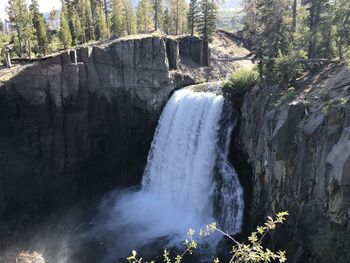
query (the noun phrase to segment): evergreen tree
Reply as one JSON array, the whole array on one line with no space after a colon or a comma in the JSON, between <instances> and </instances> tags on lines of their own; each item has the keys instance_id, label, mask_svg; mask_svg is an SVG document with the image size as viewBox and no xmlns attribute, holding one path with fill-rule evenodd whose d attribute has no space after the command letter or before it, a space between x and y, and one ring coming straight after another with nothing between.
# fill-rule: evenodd
<instances>
[{"instance_id":1,"label":"evergreen tree","mask_svg":"<svg viewBox=\"0 0 350 263\"><path fill-rule=\"evenodd\" d=\"M82 17L84 18L82 27L83 26L85 33L85 41L87 41L87 42L95 39L94 26L93 21L93 17L92 13L91 4L90 0L82 0L82 13L83 13Z\"/></svg>"},{"instance_id":2,"label":"evergreen tree","mask_svg":"<svg viewBox=\"0 0 350 263\"><path fill-rule=\"evenodd\" d=\"M309 33L308 58L312 58L316 56L317 41L317 35L320 29L321 15L328 7L329 0L304 0L304 5L308 6L309 15L308 19L309 29L310 35Z\"/></svg>"},{"instance_id":3,"label":"evergreen tree","mask_svg":"<svg viewBox=\"0 0 350 263\"><path fill-rule=\"evenodd\" d=\"M4 24L2 20L0 20L0 32L4 32Z\"/></svg>"},{"instance_id":4,"label":"evergreen tree","mask_svg":"<svg viewBox=\"0 0 350 263\"><path fill-rule=\"evenodd\" d=\"M64 47L64 49L71 47L72 43L72 38L71 33L68 22L67 15L67 8L63 2L62 3L61 15L60 24L60 39Z\"/></svg>"},{"instance_id":5,"label":"evergreen tree","mask_svg":"<svg viewBox=\"0 0 350 263\"><path fill-rule=\"evenodd\" d=\"M126 31L128 35L133 34L135 34L137 29L137 24L135 12L133 5L131 1L132 0L125 0L124 18L125 23Z\"/></svg>"},{"instance_id":6,"label":"evergreen tree","mask_svg":"<svg viewBox=\"0 0 350 263\"><path fill-rule=\"evenodd\" d=\"M174 31L173 31L175 35L180 35L178 34L183 33L186 31L186 27L184 27L184 26L186 19L186 4L185 0L171 0L170 3L170 16L172 19L173 20L172 23L174 27Z\"/></svg>"},{"instance_id":7,"label":"evergreen tree","mask_svg":"<svg viewBox=\"0 0 350 263\"><path fill-rule=\"evenodd\" d=\"M214 32L215 32L217 23L218 15L218 10L217 6L213 0L202 0L200 3L200 13L198 21L198 27L200 32L202 36L205 41L210 41Z\"/></svg>"},{"instance_id":8,"label":"evergreen tree","mask_svg":"<svg viewBox=\"0 0 350 263\"><path fill-rule=\"evenodd\" d=\"M165 33L169 35L172 27L172 23L169 10L167 9L165 9L164 14L163 25L163 29Z\"/></svg>"},{"instance_id":9,"label":"evergreen tree","mask_svg":"<svg viewBox=\"0 0 350 263\"><path fill-rule=\"evenodd\" d=\"M163 17L164 13L163 0L151 0L153 1L153 5L154 23L154 30L157 30L162 28Z\"/></svg>"},{"instance_id":10,"label":"evergreen tree","mask_svg":"<svg viewBox=\"0 0 350 263\"><path fill-rule=\"evenodd\" d=\"M189 6L189 10L187 16L188 26L188 30L191 35L192 36L193 36L198 23L199 15L199 8L197 0L190 0Z\"/></svg>"},{"instance_id":11,"label":"evergreen tree","mask_svg":"<svg viewBox=\"0 0 350 263\"><path fill-rule=\"evenodd\" d=\"M111 36L109 35L110 31L109 14L107 0L104 0L103 6L104 6L105 22L106 22L107 32L107 37Z\"/></svg>"},{"instance_id":12,"label":"evergreen tree","mask_svg":"<svg viewBox=\"0 0 350 263\"><path fill-rule=\"evenodd\" d=\"M101 39L105 39L108 37L107 26L103 12L101 7L100 4L97 4L96 9L96 22L95 33L96 39L100 40Z\"/></svg>"},{"instance_id":13,"label":"evergreen tree","mask_svg":"<svg viewBox=\"0 0 350 263\"><path fill-rule=\"evenodd\" d=\"M123 15L125 11L124 1L122 0L112 0L112 7L111 26L111 32L119 36L123 35L125 30L124 15Z\"/></svg>"},{"instance_id":14,"label":"evergreen tree","mask_svg":"<svg viewBox=\"0 0 350 263\"><path fill-rule=\"evenodd\" d=\"M152 16L153 16L152 12L153 12L152 4L151 0L141 0L138 5L137 12L137 26L138 32L147 33L149 32L152 21Z\"/></svg>"},{"instance_id":15,"label":"evergreen tree","mask_svg":"<svg viewBox=\"0 0 350 263\"><path fill-rule=\"evenodd\" d=\"M49 43L49 40L47 30L47 26L44 17L39 11L39 5L37 0L32 0L32 4L30 6L30 10L32 14L33 24L35 31L35 35L38 46L39 52L45 56L46 54L47 47Z\"/></svg>"},{"instance_id":16,"label":"evergreen tree","mask_svg":"<svg viewBox=\"0 0 350 263\"><path fill-rule=\"evenodd\" d=\"M33 29L32 18L31 13L28 8L26 0L8 0L8 7L7 12L11 26L17 34L18 40L20 57L25 54L31 57L31 53L32 39L34 28Z\"/></svg>"},{"instance_id":17,"label":"evergreen tree","mask_svg":"<svg viewBox=\"0 0 350 263\"><path fill-rule=\"evenodd\" d=\"M349 45L350 47L350 2L347 0L336 0L334 4L333 11L333 23L336 29L335 40L337 48L338 57L342 59L343 59L345 54L349 49L350 51Z\"/></svg>"},{"instance_id":18,"label":"evergreen tree","mask_svg":"<svg viewBox=\"0 0 350 263\"><path fill-rule=\"evenodd\" d=\"M71 18L73 26L75 38L74 43L75 45L80 44L82 44L86 42L85 33L85 31L82 25L82 20L84 23L84 19L81 19L76 9L74 8L72 11L72 18Z\"/></svg>"}]
</instances>

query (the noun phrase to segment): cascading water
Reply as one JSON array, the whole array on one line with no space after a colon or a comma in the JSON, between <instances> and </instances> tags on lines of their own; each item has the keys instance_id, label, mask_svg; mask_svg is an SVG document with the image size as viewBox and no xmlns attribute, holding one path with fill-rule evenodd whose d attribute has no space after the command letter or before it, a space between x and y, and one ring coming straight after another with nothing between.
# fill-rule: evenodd
<instances>
[{"instance_id":1,"label":"cascading water","mask_svg":"<svg viewBox=\"0 0 350 263\"><path fill-rule=\"evenodd\" d=\"M132 227L133 231L133 240L138 240L144 244L158 238L167 237L174 241L183 240L188 228L198 229L211 222L217 221L221 228L235 234L240 231L242 223L243 205L243 193L236 174L227 159L229 143L233 124L229 124L225 130L221 130L224 102L224 98L212 92L202 92L194 91L195 87L189 87L175 92L167 104L161 116L152 144L140 191L122 195L116 206L118 225ZM216 218L214 218L214 199L220 203ZM215 169L218 173L220 178L220 184L214 178ZM220 146L220 135L224 136L222 148ZM211 87L217 88L220 84L212 82Z\"/></svg>"}]
</instances>

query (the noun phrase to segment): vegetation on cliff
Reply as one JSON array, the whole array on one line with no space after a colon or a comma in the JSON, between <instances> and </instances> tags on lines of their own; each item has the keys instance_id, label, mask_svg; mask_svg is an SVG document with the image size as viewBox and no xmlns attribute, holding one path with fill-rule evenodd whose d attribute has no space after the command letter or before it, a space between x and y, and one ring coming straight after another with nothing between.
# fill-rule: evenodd
<instances>
[{"instance_id":1,"label":"vegetation on cliff","mask_svg":"<svg viewBox=\"0 0 350 263\"><path fill-rule=\"evenodd\" d=\"M217 18L217 4L211 0L204 0L188 3L184 0L170 0L165 3L163 0L139 0L136 10L130 0L123 1L119 0L107 1L85 0L79 1L63 0L61 10L52 10L47 20L39 11L39 5L37 0L31 0L29 6L27 1L19 0L9 0L7 8L9 23L7 27L1 26L0 31L7 34L12 39L5 44L12 44L12 57L21 57L44 56L49 53L79 45L108 39L112 36L117 37L139 33L150 33L156 31L161 31L173 35L179 35L188 33L201 35L206 40L210 40L216 28Z\"/></svg>"},{"instance_id":2,"label":"vegetation on cliff","mask_svg":"<svg viewBox=\"0 0 350 263\"><path fill-rule=\"evenodd\" d=\"M223 83L222 87L223 95L227 98L233 101L235 105L239 108L240 108L243 101L244 94L247 92L248 88L252 87L257 83L258 79L258 73L256 68L252 68L254 69L242 69L233 73L231 77L226 81Z\"/></svg>"},{"instance_id":3,"label":"vegetation on cliff","mask_svg":"<svg viewBox=\"0 0 350 263\"><path fill-rule=\"evenodd\" d=\"M246 16L244 34L251 44L255 58L259 63L260 74L264 73L268 81L276 81L276 73L283 70L282 74L277 74L284 80L289 81L294 78L294 73L298 70L295 62L302 63L302 58L307 58L310 60L322 62L336 58L343 59L350 55L350 2L346 0L338 0L334 1L328 0L309 0L305 1L277 0L268 1L264 0L244 0L244 9ZM296 56L300 59L298 61L294 60Z\"/></svg>"}]
</instances>

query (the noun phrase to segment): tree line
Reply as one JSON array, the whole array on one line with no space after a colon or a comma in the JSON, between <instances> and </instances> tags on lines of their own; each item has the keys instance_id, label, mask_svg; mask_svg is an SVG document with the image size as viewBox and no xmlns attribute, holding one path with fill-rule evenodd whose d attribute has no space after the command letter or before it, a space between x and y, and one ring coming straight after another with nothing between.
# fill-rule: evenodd
<instances>
[{"instance_id":1,"label":"tree line","mask_svg":"<svg viewBox=\"0 0 350 263\"><path fill-rule=\"evenodd\" d=\"M14 53L21 57L32 57L33 53L37 56L44 56L55 51L83 44L107 39L111 37L119 37L139 33L148 33L159 31L166 34L177 35L183 34L200 35L205 39L209 40L216 28L218 8L214 0L191 0L189 4L184 0L139 0L136 9L130 0L61 0L61 10L52 10L47 18L39 10L38 0L33 0L29 3L25 0L9 0L6 10L9 18Z\"/></svg>"},{"instance_id":2,"label":"tree line","mask_svg":"<svg viewBox=\"0 0 350 263\"><path fill-rule=\"evenodd\" d=\"M260 63L260 71L266 70L267 74L275 74L274 69L277 59L288 56L293 58L302 57L313 59L317 58L332 59L336 58L343 59L350 56L350 0L243 0L244 10L246 14L244 34L254 46L253 51L256 58L261 61L266 61Z\"/></svg>"}]
</instances>

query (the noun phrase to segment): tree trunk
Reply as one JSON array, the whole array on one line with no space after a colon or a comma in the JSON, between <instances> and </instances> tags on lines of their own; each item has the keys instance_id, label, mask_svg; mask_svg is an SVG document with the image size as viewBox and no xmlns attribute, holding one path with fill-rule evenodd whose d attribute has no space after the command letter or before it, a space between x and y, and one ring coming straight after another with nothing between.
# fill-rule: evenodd
<instances>
[{"instance_id":1,"label":"tree trunk","mask_svg":"<svg viewBox=\"0 0 350 263\"><path fill-rule=\"evenodd\" d=\"M312 58L315 57L316 41L316 37L318 29L318 26L321 9L321 4L320 0L314 0L311 2L310 11L310 20L309 24L310 32L310 36L308 50L308 58Z\"/></svg>"},{"instance_id":2,"label":"tree trunk","mask_svg":"<svg viewBox=\"0 0 350 263\"><path fill-rule=\"evenodd\" d=\"M294 32L296 31L297 17L297 0L294 0L293 3L293 12L292 17L293 15L292 27L292 31Z\"/></svg>"},{"instance_id":3,"label":"tree trunk","mask_svg":"<svg viewBox=\"0 0 350 263\"><path fill-rule=\"evenodd\" d=\"M154 2L154 23L155 31L159 30L158 29L158 0L153 0Z\"/></svg>"},{"instance_id":4,"label":"tree trunk","mask_svg":"<svg viewBox=\"0 0 350 263\"><path fill-rule=\"evenodd\" d=\"M176 0L176 20L175 31L175 35L178 35L179 19L179 0Z\"/></svg>"},{"instance_id":5,"label":"tree trunk","mask_svg":"<svg viewBox=\"0 0 350 263\"><path fill-rule=\"evenodd\" d=\"M203 24L204 22L203 29L203 37L204 41L208 41L207 23L208 13L208 0L205 0L205 4L204 19Z\"/></svg>"},{"instance_id":6,"label":"tree trunk","mask_svg":"<svg viewBox=\"0 0 350 263\"><path fill-rule=\"evenodd\" d=\"M109 24L108 13L107 4L107 0L104 0L105 17L107 28L107 36L109 37L110 28Z\"/></svg>"}]
</instances>

